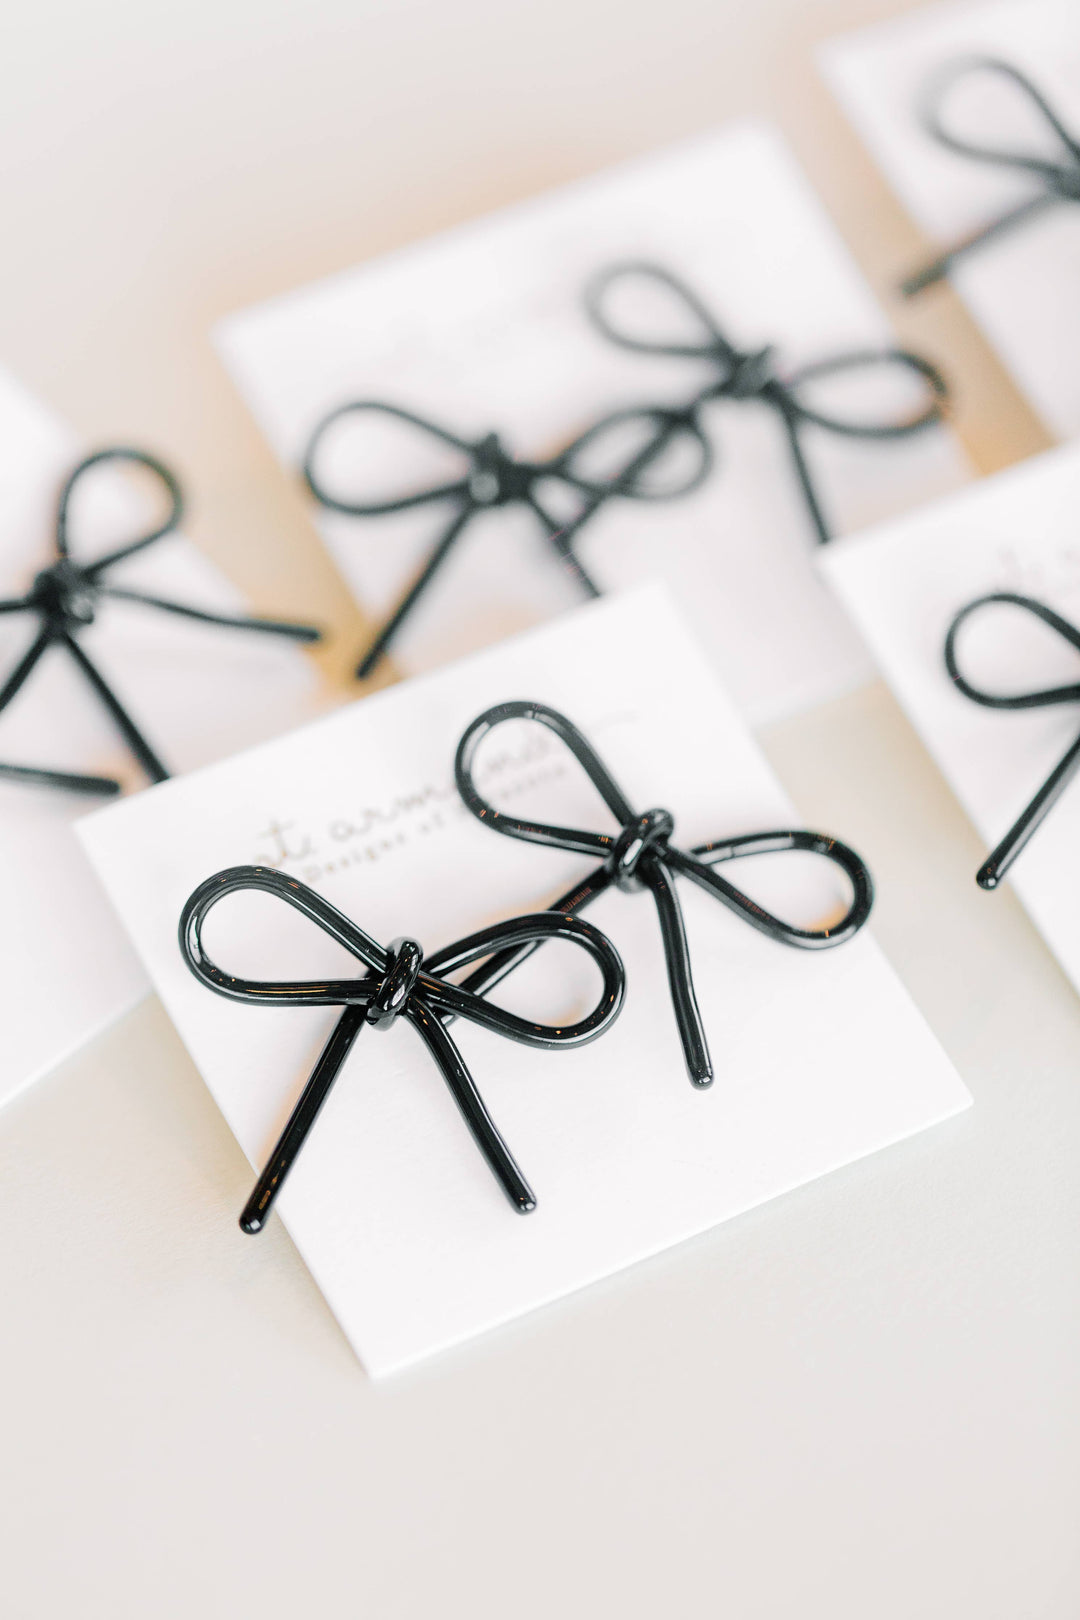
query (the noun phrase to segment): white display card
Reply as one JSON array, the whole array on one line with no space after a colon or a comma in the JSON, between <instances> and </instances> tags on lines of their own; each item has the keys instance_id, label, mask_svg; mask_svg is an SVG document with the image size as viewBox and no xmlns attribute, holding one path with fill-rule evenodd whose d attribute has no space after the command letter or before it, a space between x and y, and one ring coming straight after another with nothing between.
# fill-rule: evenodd
<instances>
[{"instance_id":1,"label":"white display card","mask_svg":"<svg viewBox=\"0 0 1080 1620\"><path fill-rule=\"evenodd\" d=\"M832 951L791 950L763 937L692 885L680 884L699 998L718 1076L708 1091L688 1083L669 1000L655 908L648 894L609 891L588 912L622 952L629 980L626 1007L612 1030L579 1051L536 1051L461 1021L453 1031L487 1104L539 1198L534 1214L514 1214L477 1151L432 1061L411 1027L361 1034L276 1206L354 1348L373 1377L388 1373L559 1297L965 1108L969 1095L869 934ZM214 871L245 862L271 864L313 886L383 943L410 934L432 951L496 919L539 909L590 866L585 858L500 837L463 810L452 785L455 744L469 721L494 702L526 696L559 707L586 733L634 804L669 806L680 845L799 820L669 597L656 587L593 604L443 670L381 692L290 736L96 813L79 824L86 847L184 1041L253 1166L264 1161L338 1013L240 1004L219 997L192 976L177 947L177 921L187 895ZM285 903L261 893L227 899L207 922L206 946L225 970L261 979L353 974L357 964ZM518 722L492 741L478 784L500 802L574 827L609 827L604 807L572 758L546 730ZM796 922L818 924L848 903L834 866L806 855L775 855L725 866L725 874ZM495 992L501 1005L552 1021L581 1017L597 993L596 969L574 948L548 945Z\"/></svg>"}]
</instances>

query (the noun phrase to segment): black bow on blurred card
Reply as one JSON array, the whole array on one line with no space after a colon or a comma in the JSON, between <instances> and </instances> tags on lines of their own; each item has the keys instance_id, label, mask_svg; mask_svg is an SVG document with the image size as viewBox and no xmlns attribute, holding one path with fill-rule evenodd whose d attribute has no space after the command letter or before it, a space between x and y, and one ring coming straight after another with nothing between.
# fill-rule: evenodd
<instances>
[{"instance_id":1,"label":"black bow on blurred card","mask_svg":"<svg viewBox=\"0 0 1080 1620\"><path fill-rule=\"evenodd\" d=\"M376 517L428 505L447 511L425 562L361 658L356 672L361 679L369 675L480 512L517 503L533 512L558 561L589 597L601 594L578 553L578 542L593 516L614 499L662 500L680 497L700 487L714 467L715 454L706 431L706 409L717 400L760 402L779 417L817 541L831 538L803 445L804 429L814 427L849 438L871 440L899 439L921 431L940 419L948 390L938 370L926 360L899 349L857 351L827 357L785 375L770 347L743 352L728 340L701 300L670 271L653 264L625 263L606 269L586 290L585 307L592 324L606 340L638 354L704 363L713 374L685 399L638 404L607 413L550 459L524 461L513 456L494 432L473 441L397 405L371 400L353 401L334 410L316 427L303 458L303 476L312 495L329 510L360 517ZM344 421L366 417L395 420L461 454L462 474L390 498L364 500L331 488L322 464L328 438ZM815 407L809 397L814 385L881 371L899 373L918 382L922 403L911 414L880 421L843 417ZM667 299L677 319L693 326L693 338L672 342L657 334L627 329L613 314L612 301L629 282L644 282ZM550 495L557 490L575 506L566 520L552 513Z\"/></svg>"},{"instance_id":2,"label":"black bow on blurred card","mask_svg":"<svg viewBox=\"0 0 1080 1620\"><path fill-rule=\"evenodd\" d=\"M165 780L170 773L79 640L81 633L95 621L101 603L112 600L134 603L205 624L275 635L301 642L316 642L322 633L311 626L245 616L222 615L110 582L110 570L176 530L183 512L182 492L172 472L151 454L125 447L110 447L88 456L73 469L60 492L55 535L56 559L36 575L26 595L0 601L0 615L33 615L39 625L33 641L0 687L0 711L4 710L21 690L43 657L55 646L69 656L109 714L140 766L154 783ZM70 544L71 499L81 482L96 468L107 463L131 466L148 471L164 491L167 503L164 516L147 531L90 561L82 562L72 555ZM116 792L119 785L107 779L67 775L23 767L0 767L2 776L80 792Z\"/></svg>"},{"instance_id":3,"label":"black bow on blurred card","mask_svg":"<svg viewBox=\"0 0 1080 1620\"><path fill-rule=\"evenodd\" d=\"M1067 704L1080 704L1080 681L1018 694L996 694L975 686L960 670L956 646L962 628L976 615L992 605L1013 606L1043 622L1080 653L1080 628L1042 602L1019 594L1000 592L977 598L958 612L949 627L944 646L945 667L955 686L966 698L985 707L1009 711L1029 710ZM996 889L1003 877L1057 802L1080 767L1080 735L1068 749L976 874L978 886L988 890Z\"/></svg>"},{"instance_id":4,"label":"black bow on blurred card","mask_svg":"<svg viewBox=\"0 0 1080 1620\"><path fill-rule=\"evenodd\" d=\"M873 441L904 439L940 421L948 391L943 377L934 365L911 352L894 348L849 351L825 357L786 373L778 364L773 346L743 351L730 341L697 294L663 266L638 261L612 266L595 278L586 291L586 308L597 329L618 347L645 355L703 362L715 373L681 408L666 410L672 427L694 435L702 445L706 464L702 475L712 467L712 454L702 421L709 405L720 400L759 402L772 410L780 421L815 535L820 544L832 539L801 439L806 428L813 426L845 438ZM861 374L890 371L916 379L923 401L915 411L886 421L842 416L813 406L808 396L814 384L857 377ZM619 323L610 306L619 289L636 281L665 296L674 317L696 330L693 337L667 338Z\"/></svg>"},{"instance_id":5,"label":"black bow on blurred card","mask_svg":"<svg viewBox=\"0 0 1080 1620\"><path fill-rule=\"evenodd\" d=\"M949 249L901 283L904 294L910 297L945 277L955 263L1023 225L1055 205L1080 202L1080 140L1068 129L1042 92L1023 72L1008 62L991 57L971 56L947 64L928 86L922 109L922 121L927 132L946 149L982 164L1024 176L1034 182L1033 194ZM946 123L946 104L956 87L981 75L1000 79L1015 87L1043 124L1060 151L1056 158L961 136Z\"/></svg>"},{"instance_id":6,"label":"black bow on blurred card","mask_svg":"<svg viewBox=\"0 0 1080 1620\"><path fill-rule=\"evenodd\" d=\"M319 424L304 455L303 474L310 492L327 509L355 516L380 516L428 505L447 508L447 516L420 571L360 659L356 673L362 680L372 673L412 611L476 518L485 511L519 504L534 514L558 564L569 572L586 597L596 598L602 593L576 553L573 542L592 517L612 499L663 500L686 494L699 486L709 471L707 448L693 428L675 420L672 413L661 407L630 408L607 414L555 455L541 461L515 458L495 432L470 442L439 424L396 406L376 401L355 401L336 409ZM380 501L362 501L331 492L318 463L328 435L345 419L366 415L397 420L461 453L465 466L461 477ZM665 483L659 485L648 476L661 452L689 433L698 451ZM573 517L564 522L551 511L550 496L557 491L577 503ZM625 457L609 470L612 459L622 451Z\"/></svg>"}]
</instances>

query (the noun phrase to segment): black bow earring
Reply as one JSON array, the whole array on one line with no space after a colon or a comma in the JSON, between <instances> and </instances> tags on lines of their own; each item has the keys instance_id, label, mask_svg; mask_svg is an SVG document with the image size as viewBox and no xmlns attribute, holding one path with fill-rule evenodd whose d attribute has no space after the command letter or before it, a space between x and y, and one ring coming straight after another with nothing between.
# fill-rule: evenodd
<instances>
[{"instance_id":1,"label":"black bow earring","mask_svg":"<svg viewBox=\"0 0 1080 1620\"><path fill-rule=\"evenodd\" d=\"M583 734L563 715L540 702L512 701L491 708L472 722L459 743L455 764L456 785L464 804L482 823L510 837L601 858L601 863L549 908L556 915L573 916L613 885L628 891L649 889L657 907L673 1004L689 1077L696 1086L710 1085L714 1073L694 989L684 922L673 878L689 878L745 922L778 943L810 949L829 948L846 942L865 924L871 909L874 892L869 871L857 853L838 841L809 831L772 831L713 841L684 852L671 843L675 822L669 811L655 808L637 815ZM476 789L473 772L481 744L499 724L520 719L535 721L553 731L574 754L621 828L617 834L572 829L513 817L489 804ZM851 882L854 897L844 917L829 927L807 931L778 919L712 870L727 860L796 849L823 856L843 870ZM503 951L464 982L466 988L490 988L537 948L538 941Z\"/></svg>"},{"instance_id":2,"label":"black bow earring","mask_svg":"<svg viewBox=\"0 0 1080 1620\"><path fill-rule=\"evenodd\" d=\"M596 277L585 292L587 314L601 334L621 348L641 354L708 362L717 374L681 408L657 413L660 442L654 446L654 455L661 451L663 435L677 430L705 437L699 421L706 406L716 400L757 400L774 410L783 427L799 483L818 542L827 543L831 536L801 440L802 431L810 424L847 438L878 441L900 439L922 431L941 419L948 391L942 374L927 360L901 349L854 351L815 361L782 378L775 365L773 347L743 352L728 340L701 299L668 269L648 262L627 262L611 266ZM801 396L809 384L879 369L907 372L928 386L925 407L902 419L882 422L850 420L815 409ZM617 324L609 308L613 290L637 279L666 295L677 317L689 318L700 334L691 341L673 341L628 330Z\"/></svg>"},{"instance_id":3,"label":"black bow earring","mask_svg":"<svg viewBox=\"0 0 1080 1620\"><path fill-rule=\"evenodd\" d=\"M384 947L307 885L268 868L236 867L219 873L196 888L184 906L179 929L180 948L188 968L202 983L224 997L250 1005L297 1007L339 1007L344 1008L240 1218L241 1228L252 1235L262 1229L272 1205L356 1039L367 1024L385 1031L402 1017L418 1032L442 1075L478 1147L511 1204L521 1214L534 1210L537 1200L492 1119L447 1026L458 1016L525 1045L547 1049L581 1047L607 1030L621 1011L626 981L620 957L606 937L587 922L543 912L492 924L426 957L417 941L403 938ZM317 982L268 982L247 980L225 973L207 956L200 934L207 914L223 897L240 890L261 890L280 898L313 921L364 965L363 977ZM486 1002L469 987L452 984L446 976L486 956L530 950L555 937L581 947L601 969L602 992L591 1012L577 1023L554 1027L518 1016Z\"/></svg>"},{"instance_id":4,"label":"black bow earring","mask_svg":"<svg viewBox=\"0 0 1080 1620\"><path fill-rule=\"evenodd\" d=\"M573 549L574 538L604 504L617 496L641 500L675 498L697 487L708 471L709 451L694 425L676 420L664 408L619 411L602 418L549 460L528 461L512 457L494 432L477 441L466 440L438 424L396 406L376 401L353 401L334 410L317 426L304 454L302 473L310 493L326 509L353 516L376 517L430 505L448 507L448 518L420 570L359 661L356 677L366 679L386 654L394 638L477 517L485 511L517 504L533 512L557 560L588 598L602 594ZM318 464L328 434L343 420L367 415L401 421L463 456L463 476L389 499L366 502L331 491ZM687 468L664 488L650 484L646 476L662 450L674 439L688 439L695 454L687 458ZM578 507L569 520L561 521L549 510L547 492L558 486L571 493ZM614 463L613 471L590 475L588 466ZM634 443L628 454L624 448L627 438Z\"/></svg>"},{"instance_id":5,"label":"black bow earring","mask_svg":"<svg viewBox=\"0 0 1080 1620\"><path fill-rule=\"evenodd\" d=\"M927 132L945 148L976 161L1029 176L1039 184L1034 194L933 260L929 265L905 279L900 290L910 297L945 277L956 262L1024 224L1050 207L1063 202L1080 203L1080 141L1068 130L1046 98L1025 74L1008 62L988 57L974 56L949 63L929 84L922 110L922 121ZM1014 84L1043 119L1063 148L1063 157L1056 161L1023 151L1015 151L962 138L951 131L943 120L948 93L964 78L981 73L996 75Z\"/></svg>"},{"instance_id":6,"label":"black bow earring","mask_svg":"<svg viewBox=\"0 0 1080 1620\"><path fill-rule=\"evenodd\" d=\"M277 635L301 642L319 641L322 632L310 626L244 616L222 615L104 582L110 569L177 529L184 505L180 488L172 472L153 456L134 449L117 447L96 452L79 463L67 478L59 497L56 532L56 560L37 574L29 591L22 597L0 601L0 614L36 613L39 623L37 636L0 689L0 712L13 700L48 649L53 645L64 648L96 694L142 768L153 783L167 779L169 772L78 640L80 632L93 623L101 600L119 600L138 604L211 625ZM139 467L153 474L167 495L168 509L164 519L143 535L85 564L74 561L69 548L69 517L72 495L81 480L96 467L109 461Z\"/></svg>"},{"instance_id":7,"label":"black bow earring","mask_svg":"<svg viewBox=\"0 0 1080 1620\"><path fill-rule=\"evenodd\" d=\"M1080 682L1012 696L996 695L975 687L962 674L957 663L956 644L961 627L976 613L992 604L1010 604L1034 615L1080 651L1080 629L1045 604L1034 599L1011 593L993 593L969 603L956 616L948 629L944 647L944 661L951 680L965 697L983 706L1003 710L1026 710L1080 702ZM976 881L983 889L994 890L1065 790L1080 765L1080 739L1079 735L976 874Z\"/></svg>"}]
</instances>

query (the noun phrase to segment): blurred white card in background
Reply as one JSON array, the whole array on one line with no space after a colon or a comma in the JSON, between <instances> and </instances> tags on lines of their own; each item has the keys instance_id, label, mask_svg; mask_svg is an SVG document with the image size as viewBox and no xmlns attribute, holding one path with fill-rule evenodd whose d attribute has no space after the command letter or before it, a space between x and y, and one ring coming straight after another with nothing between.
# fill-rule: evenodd
<instances>
[{"instance_id":1,"label":"blurred white card in background","mask_svg":"<svg viewBox=\"0 0 1080 1620\"><path fill-rule=\"evenodd\" d=\"M965 158L946 149L923 128L919 113L925 87L937 71L952 60L974 54L1004 59L1029 76L1073 134L1080 132L1080 7L1075 0L999 0L992 4L949 4L919 9L827 44L819 54L824 75L908 211L936 244L948 248L1035 193L1038 186L1014 170ZM1062 439L1080 433L1080 323L1076 291L1080 283L1080 206L1063 202L960 260L949 278L1050 431ZM949 102L949 126L980 143L1063 158L1060 147L1017 89L982 75L955 91ZM917 267L898 267L898 278Z\"/></svg>"},{"instance_id":2,"label":"blurred white card in background","mask_svg":"<svg viewBox=\"0 0 1080 1620\"><path fill-rule=\"evenodd\" d=\"M1023 711L1002 711L978 705L957 691L942 660L946 632L957 611L980 596L1002 591L1039 599L1080 626L1080 447L1063 447L1002 473L926 510L844 541L823 558L823 569L875 653L885 677L986 843L987 853L996 846L1080 731L1080 704ZM1080 782L1073 782L1018 858L1007 878L1078 990L1080 981ZM1025 693L1079 680L1080 656L1065 640L1024 610L1004 605L979 611L958 641L959 667L971 682L988 692Z\"/></svg>"},{"instance_id":3,"label":"blurred white card in background","mask_svg":"<svg viewBox=\"0 0 1080 1620\"><path fill-rule=\"evenodd\" d=\"M608 892L588 913L623 953L630 985L625 1010L611 1032L578 1052L536 1052L462 1022L454 1031L486 1102L539 1198L534 1215L514 1215L478 1153L429 1057L411 1029L362 1035L276 1205L357 1354L376 1377L538 1306L963 1109L971 1099L870 936L829 952L801 952L768 941L691 885L681 885L698 993L718 1076L709 1092L688 1083L669 1002L656 911L648 896ZM252 1164L268 1154L337 1013L236 1005L209 992L184 966L176 940L182 903L200 881L227 865L270 862L311 884L383 943L407 933L432 950L495 919L540 908L589 867L583 858L498 837L463 810L452 785L456 740L476 713L505 698L535 697L564 710L589 736L633 803L671 808L679 843L792 824L795 814L667 595L656 586L594 604L434 674L391 688L279 741L89 816L78 830L176 1026ZM205 937L218 963L255 978L354 974L337 946L281 903L257 894L220 906ZM502 742L495 796L574 827L609 825L594 789L555 738L526 725ZM799 922L821 921L842 898L835 868L811 857L773 856L724 868L732 880ZM571 951L546 948L498 990L503 1005L556 1021L591 1005L595 974Z\"/></svg>"},{"instance_id":4,"label":"blurred white card in background","mask_svg":"<svg viewBox=\"0 0 1080 1620\"><path fill-rule=\"evenodd\" d=\"M0 780L0 866L4 911L0 963L4 994L0 1102L8 1099L110 1023L144 994L148 985L70 827L93 800L47 788ZM199 625L144 607L108 602L80 640L171 769L190 769L312 717L319 684L313 667L300 651L267 637ZM0 598L23 595L37 571L55 559L56 501L62 482L84 452L73 433L7 373L0 371ZM145 782L106 713L65 652L54 647L0 717L0 761L115 777L131 788ZM184 539L172 535L110 572L110 580L215 611L244 612L246 605L221 574ZM102 468L73 503L71 545L76 560L97 555L137 533L144 505L121 471ZM36 614L0 616L0 685L38 631Z\"/></svg>"},{"instance_id":5,"label":"blurred white card in background","mask_svg":"<svg viewBox=\"0 0 1080 1620\"><path fill-rule=\"evenodd\" d=\"M497 430L510 451L528 460L549 457L605 412L628 405L688 401L707 375L695 361L628 354L600 336L585 317L582 289L598 271L619 260L650 260L669 268L698 293L737 347L777 346L781 371L842 351L888 346L896 340L803 174L771 126L734 125L583 180L236 315L217 329L220 351L280 459L295 474L316 423L345 400L371 397L415 410L469 440ZM698 494L665 503L615 500L580 535L579 554L602 587L614 589L659 575L667 580L744 715L757 723L828 698L869 678L870 662L813 569L815 542L776 413L759 403L721 402L705 408L718 466ZM562 573L532 513L504 508L475 522L393 648L400 668L415 674L578 603L581 591ZM954 488L967 472L948 430L936 429L900 443L857 442L812 428L805 443L833 529L850 530ZM321 532L358 601L382 618L409 583L446 519L446 505L376 519L336 515L312 506ZM365 461L357 454L340 475L356 494L416 489L428 482L431 455L421 436L401 433ZM905 414L912 397L893 374L864 381L851 410L871 419Z\"/></svg>"}]
</instances>

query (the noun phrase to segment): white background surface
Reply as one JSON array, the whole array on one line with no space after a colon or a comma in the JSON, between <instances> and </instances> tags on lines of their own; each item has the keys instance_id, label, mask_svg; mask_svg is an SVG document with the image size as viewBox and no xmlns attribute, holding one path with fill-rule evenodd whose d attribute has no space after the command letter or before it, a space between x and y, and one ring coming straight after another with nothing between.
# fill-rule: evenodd
<instances>
[{"instance_id":1,"label":"white background surface","mask_svg":"<svg viewBox=\"0 0 1080 1620\"><path fill-rule=\"evenodd\" d=\"M152 1002L0 1116L1 1590L5 1620L186 1620L477 1617L720 1615L757 1620L1075 1620L1079 1601L1080 1415L1075 1362L1080 1323L1080 1005L1009 892L985 897L970 879L983 847L890 699L877 687L767 735L767 750L807 821L838 826L871 859L880 885L876 931L977 1098L968 1115L391 1384L369 1385L280 1227L253 1243L235 1229L248 1168L160 1009ZM742 111L779 112L824 198L880 290L921 246L812 74L808 49L823 36L900 8L867 0L545 4L194 3L48 0L18 12L0 59L0 156L5 232L0 354L87 435L141 435L175 454L198 494L192 530L264 609L329 613L341 589L208 348L208 324L227 311L489 207ZM1045 442L947 291L933 310L899 311L905 330L962 377L961 427L982 467L996 467ZM340 605L342 666L358 628Z\"/></svg>"}]
</instances>

